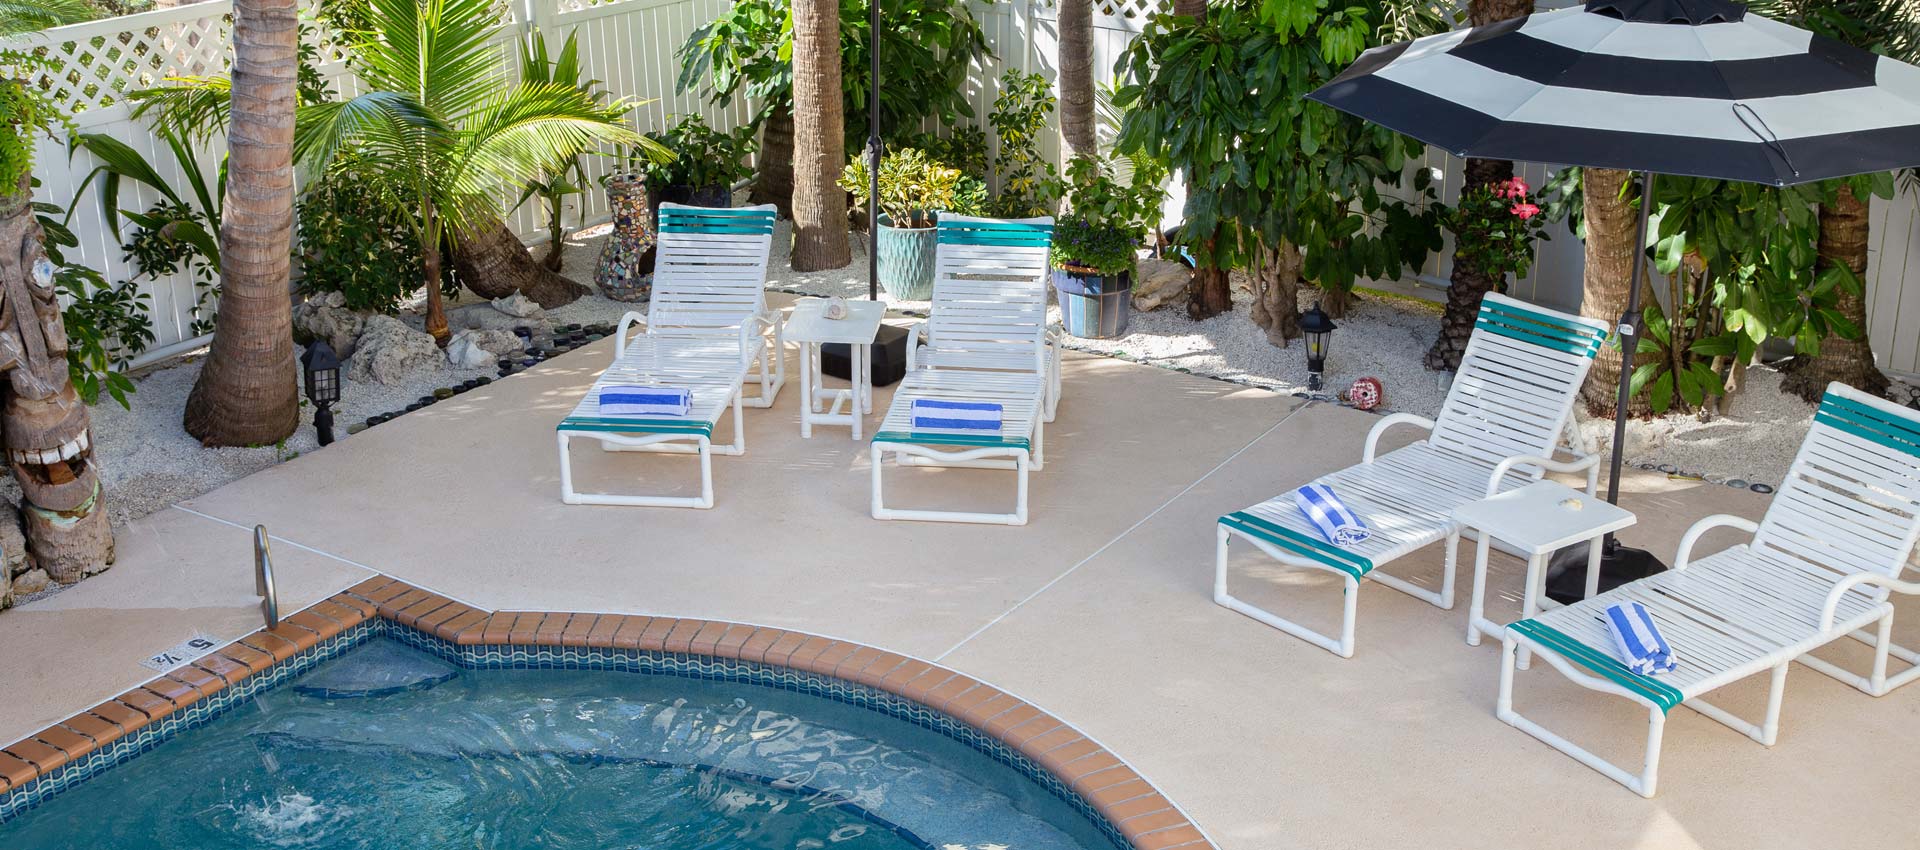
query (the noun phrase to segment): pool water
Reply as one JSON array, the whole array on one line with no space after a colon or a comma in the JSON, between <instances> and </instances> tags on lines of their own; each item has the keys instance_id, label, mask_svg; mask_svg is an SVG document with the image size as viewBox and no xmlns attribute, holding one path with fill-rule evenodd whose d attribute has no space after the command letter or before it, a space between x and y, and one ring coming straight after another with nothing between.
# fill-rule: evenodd
<instances>
[{"instance_id":1,"label":"pool water","mask_svg":"<svg viewBox=\"0 0 1920 850\"><path fill-rule=\"evenodd\" d=\"M1015 770L945 736L860 707L761 686L617 672L462 670L381 637L83 784L0 826L0 847L7 850L285 847L399 850L579 848L586 850L960 850L1110 850L1113 846L1085 817ZM341 686L372 681L382 687Z\"/></svg>"}]
</instances>

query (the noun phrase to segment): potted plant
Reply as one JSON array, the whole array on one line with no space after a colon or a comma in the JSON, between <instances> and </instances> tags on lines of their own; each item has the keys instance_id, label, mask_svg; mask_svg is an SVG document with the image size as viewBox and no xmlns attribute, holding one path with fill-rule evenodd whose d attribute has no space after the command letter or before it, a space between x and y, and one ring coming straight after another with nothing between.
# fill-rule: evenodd
<instances>
[{"instance_id":1,"label":"potted plant","mask_svg":"<svg viewBox=\"0 0 1920 850\"><path fill-rule=\"evenodd\" d=\"M711 207L731 207L732 187L752 175L752 167L747 161L756 150L752 126L745 125L729 133L711 128L698 114L685 116L667 132L647 135L675 154L670 161L644 163L654 210L663 201Z\"/></svg>"},{"instance_id":2,"label":"potted plant","mask_svg":"<svg viewBox=\"0 0 1920 850\"><path fill-rule=\"evenodd\" d=\"M879 172L879 224L877 260L879 283L895 300L918 301L929 300L933 284L938 212L943 210L963 214L977 214L984 199L984 184L954 168L937 162L920 149L904 148L885 155ZM864 207L869 203L869 177L864 157L854 157L845 169L838 183Z\"/></svg>"},{"instance_id":3,"label":"potted plant","mask_svg":"<svg viewBox=\"0 0 1920 850\"><path fill-rule=\"evenodd\" d=\"M1071 335L1088 338L1112 338L1124 335L1130 318L1130 300L1141 240L1158 218L1163 170L1150 161L1106 160L1080 156L1068 165L1071 210L1056 221L1051 250L1052 279L1061 313L1062 327ZM1123 163L1132 167L1124 180L1117 173Z\"/></svg>"}]
</instances>

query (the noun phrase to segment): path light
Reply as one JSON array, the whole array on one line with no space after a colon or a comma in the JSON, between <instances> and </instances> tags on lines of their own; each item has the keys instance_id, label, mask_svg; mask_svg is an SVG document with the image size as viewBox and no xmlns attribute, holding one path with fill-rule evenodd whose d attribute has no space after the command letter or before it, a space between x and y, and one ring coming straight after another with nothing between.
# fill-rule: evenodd
<instances>
[{"instance_id":1,"label":"path light","mask_svg":"<svg viewBox=\"0 0 1920 850\"><path fill-rule=\"evenodd\" d=\"M1300 316L1299 326L1305 338L1309 376L1308 390L1314 391L1322 390L1322 379L1327 351L1331 334L1337 327L1316 301L1312 307Z\"/></svg>"},{"instance_id":2,"label":"path light","mask_svg":"<svg viewBox=\"0 0 1920 850\"><path fill-rule=\"evenodd\" d=\"M314 423L318 444L325 447L333 441L333 417L330 406L340 400L341 390L339 377L340 362L331 346L323 339L316 339L306 350L302 356L306 395L315 406Z\"/></svg>"}]
</instances>

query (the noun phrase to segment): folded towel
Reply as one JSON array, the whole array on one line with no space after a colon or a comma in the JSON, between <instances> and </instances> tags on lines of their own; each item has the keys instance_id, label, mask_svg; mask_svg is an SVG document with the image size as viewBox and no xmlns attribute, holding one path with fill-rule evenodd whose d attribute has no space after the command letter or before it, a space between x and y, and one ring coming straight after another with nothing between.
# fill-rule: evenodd
<instances>
[{"instance_id":1,"label":"folded towel","mask_svg":"<svg viewBox=\"0 0 1920 850\"><path fill-rule=\"evenodd\" d=\"M1324 485L1312 484L1299 488L1295 494L1295 501L1300 510L1320 531L1330 542L1343 546L1353 546L1367 540L1371 533L1363 521L1346 507L1330 488Z\"/></svg>"},{"instance_id":2,"label":"folded towel","mask_svg":"<svg viewBox=\"0 0 1920 850\"><path fill-rule=\"evenodd\" d=\"M912 427L919 429L938 429L980 431L999 431L1002 427L1003 405L996 403L916 399L911 402Z\"/></svg>"},{"instance_id":3,"label":"folded towel","mask_svg":"<svg viewBox=\"0 0 1920 850\"><path fill-rule=\"evenodd\" d=\"M1608 606L1604 611L1606 621L1615 641L1620 660L1634 673L1645 676L1651 676L1669 672L1676 667L1677 661L1670 647L1663 638L1647 610L1641 603L1631 601Z\"/></svg>"},{"instance_id":4,"label":"folded towel","mask_svg":"<svg viewBox=\"0 0 1920 850\"><path fill-rule=\"evenodd\" d=\"M642 416L685 416L689 413L691 402L690 392L683 388L630 385L607 385L599 389L599 412L602 416L615 417Z\"/></svg>"}]
</instances>

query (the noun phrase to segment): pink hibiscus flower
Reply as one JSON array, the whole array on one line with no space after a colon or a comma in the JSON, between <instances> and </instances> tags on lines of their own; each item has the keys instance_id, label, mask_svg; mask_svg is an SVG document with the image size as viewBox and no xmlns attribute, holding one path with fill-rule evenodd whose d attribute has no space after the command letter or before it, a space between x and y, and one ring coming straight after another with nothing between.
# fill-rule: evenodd
<instances>
[{"instance_id":1,"label":"pink hibiscus flower","mask_svg":"<svg viewBox=\"0 0 1920 850\"><path fill-rule=\"evenodd\" d=\"M1537 205L1529 203L1519 203L1514 205L1510 209L1511 213L1523 220L1527 220L1539 214L1542 210Z\"/></svg>"}]
</instances>

